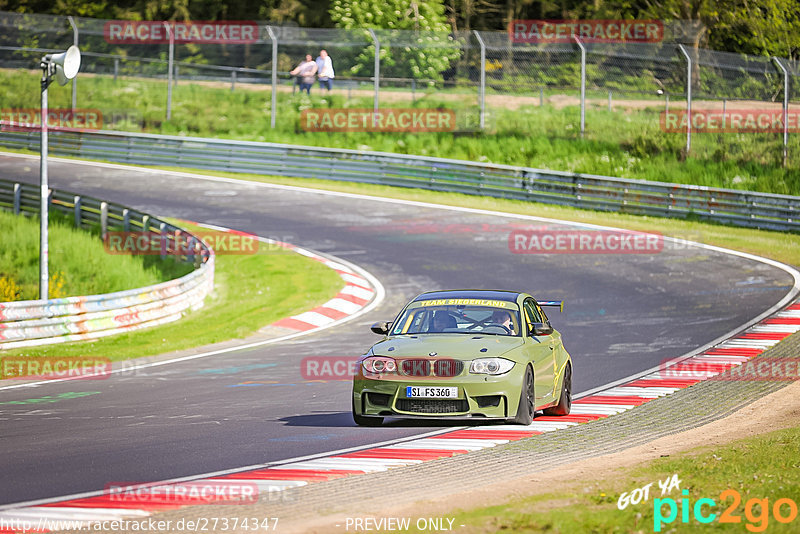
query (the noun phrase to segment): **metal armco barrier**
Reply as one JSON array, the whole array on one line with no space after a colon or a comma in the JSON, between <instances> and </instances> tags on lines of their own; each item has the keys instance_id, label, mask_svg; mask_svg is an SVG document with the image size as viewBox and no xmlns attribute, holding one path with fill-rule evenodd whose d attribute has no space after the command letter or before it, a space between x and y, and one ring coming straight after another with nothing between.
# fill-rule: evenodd
<instances>
[{"instance_id":1,"label":"metal armco barrier","mask_svg":"<svg viewBox=\"0 0 800 534\"><path fill-rule=\"evenodd\" d=\"M782 231L800 231L800 197L638 180L419 156L279 144L133 133L60 131L51 133L49 149L56 154L143 165L159 165L236 172L349 181L524 200L590 209L677 218L693 217L726 224ZM0 146L39 151L39 135L36 131L0 131Z\"/></svg>"},{"instance_id":2,"label":"metal armco barrier","mask_svg":"<svg viewBox=\"0 0 800 534\"><path fill-rule=\"evenodd\" d=\"M194 237L196 245L188 255L179 256L180 260L194 263L196 267L192 272L180 278L146 287L99 295L60 298L47 300L19 301L0 303L0 350L21 347L94 339L132 330L163 324L180 319L185 311L202 307L205 297L213 289L215 257L213 250ZM167 244L178 235L183 235L184 241L193 237L187 232L155 217L120 205L58 191L50 191L50 209L74 218L75 227L98 226L104 236L108 230L149 232L163 236ZM36 215L39 211L39 187L0 180L0 208L19 214Z\"/></svg>"}]
</instances>

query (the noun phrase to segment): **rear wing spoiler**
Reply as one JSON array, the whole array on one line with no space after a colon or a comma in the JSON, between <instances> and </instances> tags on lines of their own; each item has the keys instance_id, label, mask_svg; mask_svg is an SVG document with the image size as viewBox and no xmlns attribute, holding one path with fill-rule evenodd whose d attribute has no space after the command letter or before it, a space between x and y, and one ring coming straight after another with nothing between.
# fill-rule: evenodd
<instances>
[{"instance_id":1,"label":"rear wing spoiler","mask_svg":"<svg viewBox=\"0 0 800 534\"><path fill-rule=\"evenodd\" d=\"M564 305L564 301L562 300L554 300L550 301L538 301L539 306L555 307L559 307L559 311L563 312Z\"/></svg>"}]
</instances>

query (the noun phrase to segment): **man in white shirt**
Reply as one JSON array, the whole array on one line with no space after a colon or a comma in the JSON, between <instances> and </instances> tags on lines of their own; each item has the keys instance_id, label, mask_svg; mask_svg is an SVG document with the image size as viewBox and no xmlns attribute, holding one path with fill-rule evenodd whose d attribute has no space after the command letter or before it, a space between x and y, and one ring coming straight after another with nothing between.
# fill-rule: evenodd
<instances>
[{"instance_id":1,"label":"man in white shirt","mask_svg":"<svg viewBox=\"0 0 800 534\"><path fill-rule=\"evenodd\" d=\"M316 64L318 69L317 73L321 89L327 88L329 92L332 90L332 82L335 75L331 59L325 50L321 50L319 56L316 60Z\"/></svg>"}]
</instances>

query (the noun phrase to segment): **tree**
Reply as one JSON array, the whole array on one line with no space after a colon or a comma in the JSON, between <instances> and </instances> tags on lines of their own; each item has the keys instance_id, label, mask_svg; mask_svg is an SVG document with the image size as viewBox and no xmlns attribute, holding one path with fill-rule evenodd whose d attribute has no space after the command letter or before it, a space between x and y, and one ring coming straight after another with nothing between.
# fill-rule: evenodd
<instances>
[{"instance_id":1,"label":"tree","mask_svg":"<svg viewBox=\"0 0 800 534\"><path fill-rule=\"evenodd\" d=\"M748 53L769 56L775 56L797 60L800 55L800 17L796 0L736 0L732 6L722 14L720 28L712 31L711 42L712 46L721 46L725 49L733 49Z\"/></svg>"},{"instance_id":2,"label":"tree","mask_svg":"<svg viewBox=\"0 0 800 534\"><path fill-rule=\"evenodd\" d=\"M500 18L503 12L502 7L496 1L490 0L447 0L446 5L446 11L449 24L454 31L460 30L465 32L469 32L473 29L490 29L497 30L501 23Z\"/></svg>"},{"instance_id":3,"label":"tree","mask_svg":"<svg viewBox=\"0 0 800 534\"><path fill-rule=\"evenodd\" d=\"M460 58L460 47L452 36L444 14L444 6L440 0L332 0L330 12L331 18L337 27L351 30L374 29L379 36L381 68L386 67L405 77L409 75L416 79L442 79L442 72L450 68L450 62ZM355 75L371 72L375 52L374 44L369 44L355 59L350 71ZM371 43L371 36L364 36Z\"/></svg>"}]
</instances>

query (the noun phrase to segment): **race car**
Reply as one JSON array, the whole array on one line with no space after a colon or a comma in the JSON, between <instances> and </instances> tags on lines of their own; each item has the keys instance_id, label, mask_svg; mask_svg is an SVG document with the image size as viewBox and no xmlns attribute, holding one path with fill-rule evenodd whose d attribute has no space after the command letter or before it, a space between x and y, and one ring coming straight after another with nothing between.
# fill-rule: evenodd
<instances>
[{"instance_id":1,"label":"race car","mask_svg":"<svg viewBox=\"0 0 800 534\"><path fill-rule=\"evenodd\" d=\"M537 411L541 410L547 415L568 415L571 407L572 362L559 332L553 329L542 306L557 306L563 310L563 301L537 301L528 293L490 290L448 290L421 293L406 305L393 322L379 322L371 326L372 331L386 337L369 349L359 360L353 384L352 411L356 425L379 426L385 417L406 418L503 420L525 425L531 423Z\"/></svg>"}]
</instances>

